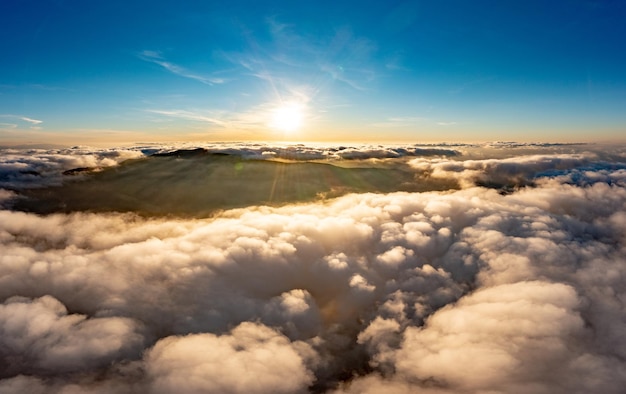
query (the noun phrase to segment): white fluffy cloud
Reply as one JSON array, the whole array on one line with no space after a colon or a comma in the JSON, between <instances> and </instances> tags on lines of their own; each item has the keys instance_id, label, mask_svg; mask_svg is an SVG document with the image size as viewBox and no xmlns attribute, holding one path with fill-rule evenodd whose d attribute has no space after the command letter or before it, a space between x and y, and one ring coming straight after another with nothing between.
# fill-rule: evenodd
<instances>
[{"instance_id":1,"label":"white fluffy cloud","mask_svg":"<svg viewBox=\"0 0 626 394\"><path fill-rule=\"evenodd\" d=\"M219 336L212 334L198 334L181 337L168 337L156 343L146 356L147 373L151 379L152 393L291 393L306 392L307 387L313 382L313 374L305 367L305 358L313 352L305 343L291 343L288 338L265 326L248 322L244 322L233 329L230 334Z\"/></svg>"},{"instance_id":2,"label":"white fluffy cloud","mask_svg":"<svg viewBox=\"0 0 626 394\"><path fill-rule=\"evenodd\" d=\"M69 314L64 305L50 295L33 300L21 297L10 297L0 308L0 340L3 356L3 375L19 372L49 372L90 370L99 366L104 366L119 358L137 356L142 348L142 337L137 331L137 322L129 318L115 317L88 318L79 314Z\"/></svg>"},{"instance_id":3,"label":"white fluffy cloud","mask_svg":"<svg viewBox=\"0 0 626 394\"><path fill-rule=\"evenodd\" d=\"M532 186L501 194L497 190L472 186L456 191L420 193L354 194L323 202L275 207L249 207L225 212L207 219L141 218L131 214L70 213L43 216L6 210L0 212L0 307L0 393L34 392L67 393L90 391L99 393L238 392L467 393L492 392L549 393L620 392L626 384L626 265L626 192L618 161L608 166L594 155L551 157L547 154L537 158L498 159L516 168L509 175L520 173L535 179ZM468 169L503 177L501 164L479 165L461 163L457 175ZM584 182L565 169L586 167ZM535 177L549 168L561 172Z\"/></svg>"},{"instance_id":4,"label":"white fluffy cloud","mask_svg":"<svg viewBox=\"0 0 626 394\"><path fill-rule=\"evenodd\" d=\"M56 149L52 150L36 149L0 149L0 189L18 189L55 185L59 185L63 179L63 172L84 168L95 169L114 166L126 160L140 158L145 155L139 150L123 149L93 149L81 147L75 147L70 149Z\"/></svg>"}]
</instances>

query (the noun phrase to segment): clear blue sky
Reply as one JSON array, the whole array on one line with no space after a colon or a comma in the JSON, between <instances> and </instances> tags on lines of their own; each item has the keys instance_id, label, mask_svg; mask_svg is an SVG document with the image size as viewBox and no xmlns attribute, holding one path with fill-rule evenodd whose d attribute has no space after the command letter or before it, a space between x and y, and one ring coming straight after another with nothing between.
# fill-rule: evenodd
<instances>
[{"instance_id":1,"label":"clear blue sky","mask_svg":"<svg viewBox=\"0 0 626 394\"><path fill-rule=\"evenodd\" d=\"M0 54L0 144L38 142L81 143L174 140L242 140L453 141L515 140L522 141L582 141L626 139L626 1L540 0L342 1L118 1L8 0L0 3Z\"/></svg>"}]
</instances>

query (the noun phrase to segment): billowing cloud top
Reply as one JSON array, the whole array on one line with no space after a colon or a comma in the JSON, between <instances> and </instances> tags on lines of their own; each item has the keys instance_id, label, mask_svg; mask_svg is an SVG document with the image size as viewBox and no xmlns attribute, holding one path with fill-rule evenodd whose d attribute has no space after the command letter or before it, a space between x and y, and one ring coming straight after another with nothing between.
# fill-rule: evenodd
<instances>
[{"instance_id":1,"label":"billowing cloud top","mask_svg":"<svg viewBox=\"0 0 626 394\"><path fill-rule=\"evenodd\" d=\"M6 208L0 214L0 393L175 393L482 393L621 393L626 383L626 307L626 161L620 146L610 150L592 146L454 147L460 154L377 156L358 149L360 160L344 168L404 171L411 175L402 182L452 182L449 190L373 190L275 205L254 204L217 212L211 216L139 215L132 208L53 212L43 215ZM164 160L166 167L178 163L170 175L184 178L191 167L202 164L205 171L224 170L191 154L152 156L79 178L61 174L71 168L119 164L123 156L110 159L98 153L56 153L71 156L89 155L92 164L77 165L36 152L5 152L2 163L55 163L38 172L41 186L62 182L92 187L132 173L131 167ZM5 199L22 198L30 189L11 179ZM140 158L156 147L131 148L124 158ZM178 182L179 187L206 193L192 183ZM225 146L221 151L195 152L215 159L211 154L232 152ZM290 182L305 184L315 180L293 177ZM175 196L163 192L165 205ZM263 147L253 152L281 152Z\"/></svg>"},{"instance_id":2,"label":"billowing cloud top","mask_svg":"<svg viewBox=\"0 0 626 394\"><path fill-rule=\"evenodd\" d=\"M125 160L139 158L144 156L141 151L126 149L114 149L96 150L84 147L76 147L69 149L16 149L8 148L0 149L0 188L20 189L24 188L57 185L61 183L63 172L69 171L78 172L82 169L99 169L114 166Z\"/></svg>"}]
</instances>

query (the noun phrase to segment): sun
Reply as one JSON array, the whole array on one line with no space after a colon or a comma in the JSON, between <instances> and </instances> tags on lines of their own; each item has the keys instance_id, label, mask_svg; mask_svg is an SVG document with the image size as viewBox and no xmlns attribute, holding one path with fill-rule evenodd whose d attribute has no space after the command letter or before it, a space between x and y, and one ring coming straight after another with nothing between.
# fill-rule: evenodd
<instances>
[{"instance_id":1,"label":"sun","mask_svg":"<svg viewBox=\"0 0 626 394\"><path fill-rule=\"evenodd\" d=\"M301 105L293 103L287 103L279 106L272 111L272 119L270 125L273 128L286 133L294 132L300 129L302 125L304 116L303 113L303 109Z\"/></svg>"}]
</instances>

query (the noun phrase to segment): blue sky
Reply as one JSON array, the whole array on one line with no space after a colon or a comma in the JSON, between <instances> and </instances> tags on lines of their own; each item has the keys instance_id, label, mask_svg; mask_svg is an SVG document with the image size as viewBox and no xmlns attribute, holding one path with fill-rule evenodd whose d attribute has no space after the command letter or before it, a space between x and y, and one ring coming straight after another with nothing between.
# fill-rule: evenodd
<instances>
[{"instance_id":1,"label":"blue sky","mask_svg":"<svg viewBox=\"0 0 626 394\"><path fill-rule=\"evenodd\" d=\"M51 1L13 0L0 4L1 51L0 74L0 144L52 142L65 143L129 143L143 141L232 140L355 141L406 142L515 140L520 141L601 141L626 139L626 4L622 1L569 0L565 1L353 1L253 1ZM285 111L295 111L296 121L279 119Z\"/></svg>"}]
</instances>

